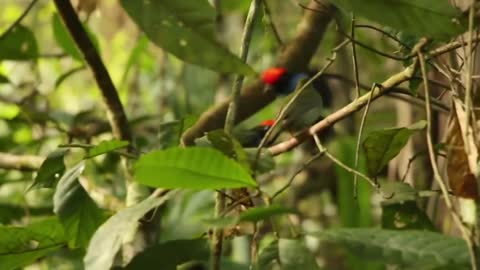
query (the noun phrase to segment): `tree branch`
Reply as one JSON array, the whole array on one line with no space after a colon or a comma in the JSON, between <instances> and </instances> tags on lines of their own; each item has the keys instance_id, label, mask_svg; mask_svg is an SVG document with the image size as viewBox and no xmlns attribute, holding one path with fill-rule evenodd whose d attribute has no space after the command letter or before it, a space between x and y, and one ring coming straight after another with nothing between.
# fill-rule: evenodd
<instances>
[{"instance_id":1,"label":"tree branch","mask_svg":"<svg viewBox=\"0 0 480 270\"><path fill-rule=\"evenodd\" d=\"M0 153L0 169L14 170L29 171L34 171L39 169L41 165L44 160L44 157L31 155L17 155L6 153Z\"/></svg>"},{"instance_id":2,"label":"tree branch","mask_svg":"<svg viewBox=\"0 0 480 270\"><path fill-rule=\"evenodd\" d=\"M325 118L309 128L305 129L296 136L275 145L269 148L270 152L274 155L278 155L294 148L299 145L307 139L324 130L332 126L337 122L345 118L359 110L368 104L369 100L373 101L401 83L410 80L413 75L417 65L416 61L415 63L406 68L402 71L392 76L381 84L372 88L371 92L365 94Z\"/></svg>"},{"instance_id":3,"label":"tree branch","mask_svg":"<svg viewBox=\"0 0 480 270\"><path fill-rule=\"evenodd\" d=\"M327 0L318 0L310 2L309 7L315 9L315 11L306 10L303 18L298 27L298 33L296 37L285 49L277 59L277 65L285 67L292 71L302 71L307 70L309 62L316 51L326 29L333 16L334 8ZM258 79L253 84L242 89L238 106L243 110L239 110L236 119L236 123L241 122L269 104L277 97L274 91L265 91L262 81ZM189 129L183 134L182 139L183 144L188 145L193 144L194 139L203 136L205 132L222 128L225 122L225 117L230 100L217 105L204 112L196 124Z\"/></svg>"}]
</instances>

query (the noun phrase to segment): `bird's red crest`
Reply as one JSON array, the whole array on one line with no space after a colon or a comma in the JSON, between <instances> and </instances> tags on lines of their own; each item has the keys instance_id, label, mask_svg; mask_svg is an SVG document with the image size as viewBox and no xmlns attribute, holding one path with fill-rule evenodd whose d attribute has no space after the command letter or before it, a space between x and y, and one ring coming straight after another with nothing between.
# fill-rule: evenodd
<instances>
[{"instance_id":1,"label":"bird's red crest","mask_svg":"<svg viewBox=\"0 0 480 270\"><path fill-rule=\"evenodd\" d=\"M267 120L264 120L260 125L264 127L271 127L275 124L275 120L271 119Z\"/></svg>"},{"instance_id":2,"label":"bird's red crest","mask_svg":"<svg viewBox=\"0 0 480 270\"><path fill-rule=\"evenodd\" d=\"M275 68L270 68L266 70L262 73L262 81L266 84L272 85L276 83L287 71L287 69L279 67L273 67Z\"/></svg>"}]
</instances>

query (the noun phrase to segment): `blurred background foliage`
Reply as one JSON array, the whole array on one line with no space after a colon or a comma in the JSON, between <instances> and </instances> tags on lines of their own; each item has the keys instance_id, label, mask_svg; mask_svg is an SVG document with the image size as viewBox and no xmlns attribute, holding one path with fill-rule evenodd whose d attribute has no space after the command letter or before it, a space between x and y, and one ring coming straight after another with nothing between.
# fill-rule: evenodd
<instances>
[{"instance_id":1,"label":"blurred background foliage","mask_svg":"<svg viewBox=\"0 0 480 270\"><path fill-rule=\"evenodd\" d=\"M31 56L20 61L11 55L0 54L0 152L45 157L61 144L74 143L96 144L112 138L97 86L60 21L52 1L38 1L21 23L32 38ZM93 1L77 0L81 15L119 92L130 122L138 150L143 153L156 149L164 149L178 144L179 133L196 120L201 113L214 104L226 99L230 93L232 77L184 62L152 44L131 21L116 0ZM279 216L274 222L282 236L289 237L296 235L295 231L315 232L329 228L352 227L381 227L399 229L396 225L432 230L436 228L423 211L417 208L417 198L404 199L386 198L374 192L366 182L359 180L358 197L354 199L352 174L323 158L314 162L297 176L290 187L277 198L274 202L298 211L297 215ZM0 223L4 225L30 224L40 217L51 215L53 190L47 189L27 190L36 174L32 171L0 169ZM204 221L213 217L213 191L185 191L181 192L158 210L162 212L160 242L197 237L208 231L210 225ZM87 192L101 208L113 212L124 207L125 189L123 175L119 167L119 156L113 152L91 159L80 179ZM317 238L308 236L305 242L323 269L386 269L382 265L368 262L345 251L322 244ZM271 30L265 16L255 26L248 62L258 72L274 65L276 56L281 48ZM234 53L238 51L244 21L250 2L246 0L222 0L223 21L218 34L220 41ZM264 191L272 194L283 186L295 172L311 155L306 149L298 149L275 158L276 166L274 170L257 178ZM393 73L403 68L403 63L380 56L368 50L357 48L360 81L367 85L382 81ZM334 137L329 139L327 146L331 153L348 166L353 167L357 132L361 115L356 115L336 125ZM304 10L296 1L268 1L275 26L284 42L291 40ZM402 108L395 99L385 98L371 106L364 133L405 123L401 118ZM62 248L25 269L83 269L84 250ZM313 59L312 66L319 68L342 38L337 26L350 22L349 18L339 14L337 23L331 23L319 50ZM357 29L356 38L365 44L381 51L393 53L398 50L398 45L377 32L366 29ZM22 13L30 1L22 0L3 0L0 12L0 33L4 32ZM350 49L346 47L338 52L338 58L328 73L352 77ZM237 263L247 264L250 256L245 254L245 238L236 237L227 244L226 253ZM354 96L351 87L339 81L332 81L331 88L337 109ZM266 119L274 118L282 101L278 100L241 124L245 127L254 126ZM421 161L414 164L415 180L408 183L423 188L430 186L428 169ZM82 149L72 149L65 159L67 169L82 157ZM400 179L405 166L391 173L386 170L378 180L385 182L385 189L390 185L384 178ZM265 250L274 238L269 234L261 239L260 250ZM423 113L419 110L409 124L423 118ZM397 205L411 201L408 212ZM417 210L419 217L412 226L409 222ZM365 161L362 157L358 170L365 172ZM402 165L410 158L400 155ZM415 193L408 185L405 193ZM358 18L357 23L372 23ZM424 145L416 151L426 151Z\"/></svg>"}]
</instances>

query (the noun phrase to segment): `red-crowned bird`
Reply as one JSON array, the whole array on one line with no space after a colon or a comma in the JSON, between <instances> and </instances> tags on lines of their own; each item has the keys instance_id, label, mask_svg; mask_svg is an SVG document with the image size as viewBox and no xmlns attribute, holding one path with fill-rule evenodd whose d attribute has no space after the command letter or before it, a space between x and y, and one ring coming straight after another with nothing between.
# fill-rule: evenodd
<instances>
[{"instance_id":1,"label":"red-crowned bird","mask_svg":"<svg viewBox=\"0 0 480 270\"><path fill-rule=\"evenodd\" d=\"M322 119L322 114L326 108L331 108L331 93L327 84L322 78L316 78L311 85L307 86L291 105L285 111L282 119L278 119L283 128L292 133L312 125ZM295 95L295 91L301 88L315 73L294 73L289 71L285 68L279 67L274 67L266 70L262 73L262 79L265 85L273 90L279 95L287 96L287 100L285 104Z\"/></svg>"}]
</instances>

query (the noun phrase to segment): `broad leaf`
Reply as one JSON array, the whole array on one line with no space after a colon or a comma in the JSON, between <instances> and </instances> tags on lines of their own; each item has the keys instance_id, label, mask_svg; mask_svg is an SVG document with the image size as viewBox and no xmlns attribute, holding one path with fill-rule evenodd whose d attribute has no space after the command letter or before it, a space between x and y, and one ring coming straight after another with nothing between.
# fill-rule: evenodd
<instances>
[{"instance_id":1,"label":"broad leaf","mask_svg":"<svg viewBox=\"0 0 480 270\"><path fill-rule=\"evenodd\" d=\"M78 177L83 171L85 166L84 161L82 161L67 171L58 183L54 197L54 211L63 225L68 241L70 247L86 247L93 234L105 219L105 214L90 197L78 181Z\"/></svg>"},{"instance_id":2,"label":"broad leaf","mask_svg":"<svg viewBox=\"0 0 480 270\"><path fill-rule=\"evenodd\" d=\"M123 141L115 139L108 141L103 141L98 145L94 147L89 149L87 154L85 158L90 158L110 152L119 149L123 148L129 145L129 141Z\"/></svg>"},{"instance_id":3,"label":"broad leaf","mask_svg":"<svg viewBox=\"0 0 480 270\"><path fill-rule=\"evenodd\" d=\"M240 143L234 138L233 138L224 131L220 129L221 130L216 130L212 131L207 134L207 138L214 148L220 151L226 155L226 156L234 158L240 164L247 170L250 171L250 167L247 158L247 156Z\"/></svg>"},{"instance_id":4,"label":"broad leaf","mask_svg":"<svg viewBox=\"0 0 480 270\"><path fill-rule=\"evenodd\" d=\"M32 184L29 188L29 190L41 188L52 188L60 178L63 174L65 172L64 157L68 150L69 149L58 149L53 152L49 154L42 164Z\"/></svg>"},{"instance_id":5,"label":"broad leaf","mask_svg":"<svg viewBox=\"0 0 480 270\"><path fill-rule=\"evenodd\" d=\"M356 0L329 0L335 5L348 12L353 12L358 15L387 26L403 31L411 33L435 38L448 39L457 35L466 29L455 19L461 15L459 11L449 4L448 0L364 0L360 1Z\"/></svg>"},{"instance_id":6,"label":"broad leaf","mask_svg":"<svg viewBox=\"0 0 480 270\"><path fill-rule=\"evenodd\" d=\"M336 244L348 250L357 256L365 260L379 261L388 264L398 265L402 269L409 267L412 269L430 269L449 266L449 269L462 269L469 264L469 257L466 243L462 239L448 236L438 233L426 231L412 230L403 231L376 229L336 229L328 230L313 234L326 242ZM417 268L416 265L428 266L430 268Z\"/></svg>"},{"instance_id":7,"label":"broad leaf","mask_svg":"<svg viewBox=\"0 0 480 270\"><path fill-rule=\"evenodd\" d=\"M142 156L135 165L135 176L137 181L142 184L155 187L166 188L216 189L227 188L252 187L257 186L255 182L246 170L237 163L216 150L203 147L180 148L176 147L165 150L151 152Z\"/></svg>"},{"instance_id":8,"label":"broad leaf","mask_svg":"<svg viewBox=\"0 0 480 270\"><path fill-rule=\"evenodd\" d=\"M84 261L86 270L110 269L114 261L115 256L120 249L122 245L135 231L139 224L139 219L140 219L151 210L159 206L168 200L176 192L171 192L163 197L150 197L138 204L121 210L107 220L95 233L90 241Z\"/></svg>"},{"instance_id":9,"label":"broad leaf","mask_svg":"<svg viewBox=\"0 0 480 270\"><path fill-rule=\"evenodd\" d=\"M370 176L377 176L383 169L387 165L389 161L395 157L407 143L410 137L415 131L423 129L426 125L426 121L422 120L408 127L386 129L372 132L366 137L362 145L366 155L366 160L368 172Z\"/></svg>"},{"instance_id":10,"label":"broad leaf","mask_svg":"<svg viewBox=\"0 0 480 270\"><path fill-rule=\"evenodd\" d=\"M254 75L255 73L250 66L244 63L237 57L231 53L217 42L214 37L214 24L215 12L213 8L206 0L188 1L167 0L161 1L138 1L122 0L121 4L129 15L152 42L181 59L185 61L212 69L217 71L241 73L247 75Z\"/></svg>"},{"instance_id":11,"label":"broad leaf","mask_svg":"<svg viewBox=\"0 0 480 270\"><path fill-rule=\"evenodd\" d=\"M425 230L436 231L435 227L425 212L420 209L417 205L417 201L408 201L401 203L382 203L382 228L386 229L405 230Z\"/></svg>"},{"instance_id":12,"label":"broad leaf","mask_svg":"<svg viewBox=\"0 0 480 270\"><path fill-rule=\"evenodd\" d=\"M37 42L34 35L32 31L26 27L19 24L15 27L6 35L0 38L0 60L28 60L35 59L38 55L38 49Z\"/></svg>"},{"instance_id":13,"label":"broad leaf","mask_svg":"<svg viewBox=\"0 0 480 270\"><path fill-rule=\"evenodd\" d=\"M67 244L63 232L63 228L56 218L51 218L36 222L26 227L8 226L0 226L0 269L4 270L17 269L21 268L32 263L36 260L44 256L57 250Z\"/></svg>"},{"instance_id":14,"label":"broad leaf","mask_svg":"<svg viewBox=\"0 0 480 270\"><path fill-rule=\"evenodd\" d=\"M176 270L178 265L195 260L204 260L209 257L209 249L208 242L204 239L194 239L192 240L174 240L159 244L146 250L135 257L125 268L125 270L148 269L155 265L155 268L167 270Z\"/></svg>"}]
</instances>

